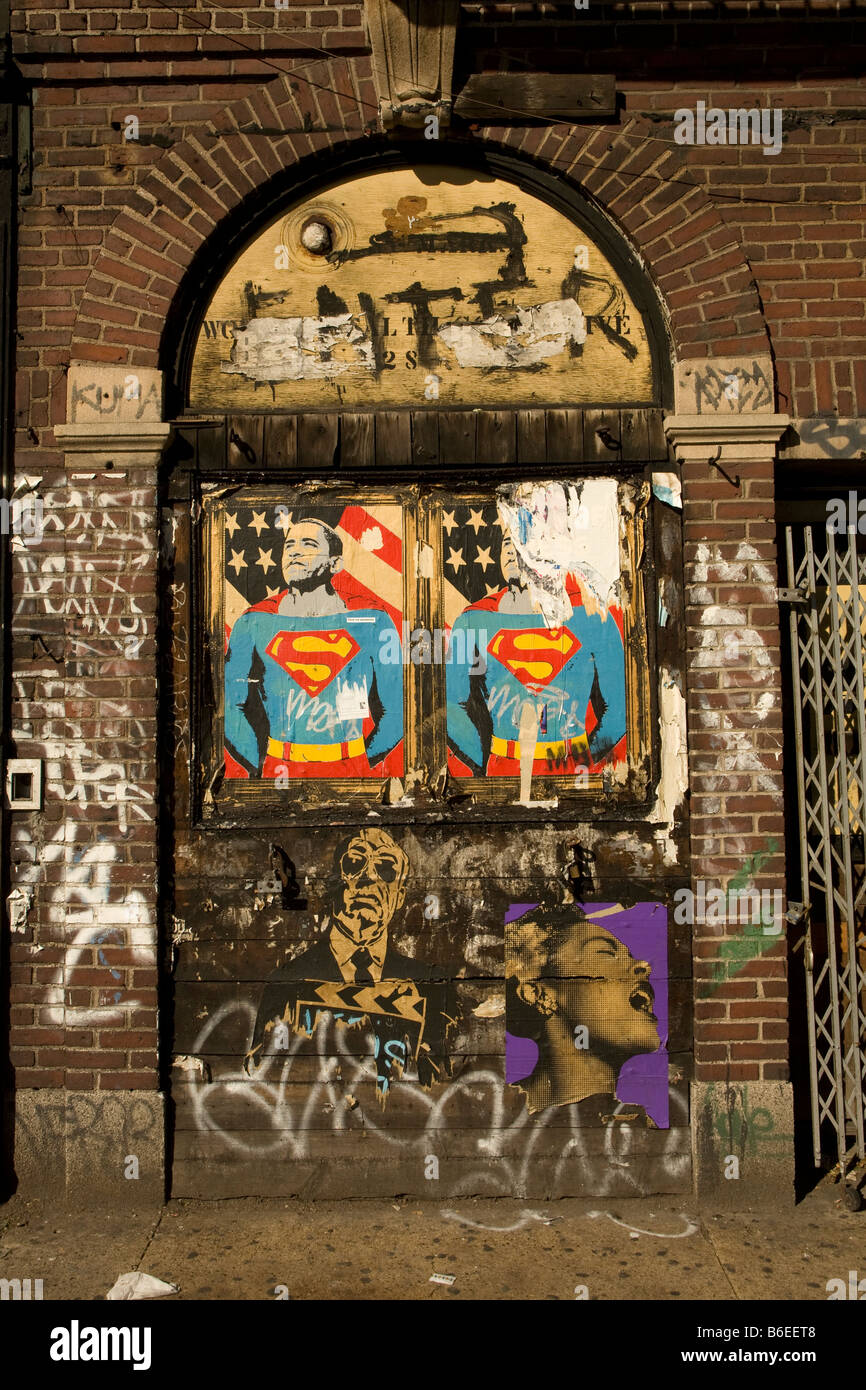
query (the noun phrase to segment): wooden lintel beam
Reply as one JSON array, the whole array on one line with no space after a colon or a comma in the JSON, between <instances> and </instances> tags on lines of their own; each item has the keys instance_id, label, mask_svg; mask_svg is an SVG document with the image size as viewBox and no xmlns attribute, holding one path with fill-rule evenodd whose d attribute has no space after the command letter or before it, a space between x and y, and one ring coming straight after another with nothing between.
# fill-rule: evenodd
<instances>
[{"instance_id":1,"label":"wooden lintel beam","mask_svg":"<svg viewBox=\"0 0 866 1390\"><path fill-rule=\"evenodd\" d=\"M527 119L584 119L594 116L611 116L616 112L615 76L611 75L515 73L484 73L471 75L454 101L455 114L469 120L494 120L498 123L521 123Z\"/></svg>"}]
</instances>

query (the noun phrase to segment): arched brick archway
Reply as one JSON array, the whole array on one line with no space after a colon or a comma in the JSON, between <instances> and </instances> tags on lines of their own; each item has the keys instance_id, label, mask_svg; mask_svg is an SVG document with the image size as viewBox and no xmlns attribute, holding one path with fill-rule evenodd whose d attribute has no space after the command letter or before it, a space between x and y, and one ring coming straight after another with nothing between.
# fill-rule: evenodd
<instances>
[{"instance_id":1,"label":"arched brick archway","mask_svg":"<svg viewBox=\"0 0 866 1390\"><path fill-rule=\"evenodd\" d=\"M305 67L306 82L279 77L232 104L210 122L212 129L173 147L157 163L115 218L80 300L71 346L72 358L138 366L158 366L165 327L191 268L204 260L228 223L240 224L246 204L277 183L288 192L293 183L314 177L325 153L331 173L342 150L354 156L380 141L371 128L376 106L367 63L337 60ZM562 175L588 196L632 245L660 297L676 361L736 353L769 355L769 342L752 273L740 245L709 197L691 181L681 150L646 133L639 119L631 118L623 128L477 126L449 147L510 153L538 169ZM299 133L305 121L331 127L327 132ZM124 308L122 333L118 331L118 307ZM448 162L449 142L442 141L442 158Z\"/></svg>"},{"instance_id":2,"label":"arched brick archway","mask_svg":"<svg viewBox=\"0 0 866 1390\"><path fill-rule=\"evenodd\" d=\"M689 786L691 861L678 866L695 881L718 881L743 854L758 850L782 794L778 758L781 713L778 671L773 648L778 630L772 526L774 445L784 424L766 394L760 406L669 417L666 424L682 465L685 570L671 571L672 583L685 586L685 660L658 669L660 758L670 774L660 780L646 818L671 870L678 867L671 833ZM176 146L155 163L104 236L102 254L91 270L70 335L74 359L135 369L160 367L192 285L203 283L202 267L261 205L262 194L288 196L307 180L333 173L338 160L390 148L370 127L376 101L366 64L345 61L304 68L309 83L280 77L214 116L211 129ZM444 163L461 151L500 151L585 193L631 247L662 305L675 361L760 357L769 378L769 343L749 265L721 213L692 180L682 152L648 133L638 118L620 127L477 127L436 147ZM116 468L124 480L130 471L148 510L136 511L136 524L148 531L146 561L134 581L156 591L157 465L172 427L151 416L145 419L70 423L55 431L70 468ZM707 1004L695 1008L695 1109L712 1104L712 1084L728 1066ZM153 718L159 666L147 618L146 638L118 669L136 685L137 710ZM733 625L750 637L730 691L716 661ZM712 932L696 921L695 978L706 980ZM137 860L157 879L160 847L151 828ZM781 856L763 855L759 887L781 885ZM148 788L157 786L154 746L142 756ZM745 1054L733 1076L752 1079L758 1066ZM95 540L92 552L76 549L75 564L102 562ZM752 638L770 650L764 661L751 662ZM146 910L156 922L157 892L149 882ZM784 959L776 947L769 968L783 975ZM301 131L306 116L329 132ZM743 498L730 490L742 473ZM729 588L737 577L736 614ZM150 968L157 981L155 944Z\"/></svg>"}]
</instances>

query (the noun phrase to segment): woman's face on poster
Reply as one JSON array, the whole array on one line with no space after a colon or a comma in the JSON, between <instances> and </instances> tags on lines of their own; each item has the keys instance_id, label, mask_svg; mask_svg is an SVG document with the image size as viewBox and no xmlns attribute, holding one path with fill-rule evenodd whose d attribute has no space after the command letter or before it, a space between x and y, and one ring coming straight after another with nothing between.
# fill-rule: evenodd
<instances>
[{"instance_id":1,"label":"woman's face on poster","mask_svg":"<svg viewBox=\"0 0 866 1390\"><path fill-rule=\"evenodd\" d=\"M598 924L588 921L575 926L567 940L548 963L548 974L554 978L552 985L557 1001L559 1013L572 1029L582 1024L588 1031L588 1052L593 1053L612 1050L632 1054L655 1052L661 1044L654 1009L654 992L649 983L650 963L634 958L624 944Z\"/></svg>"}]
</instances>

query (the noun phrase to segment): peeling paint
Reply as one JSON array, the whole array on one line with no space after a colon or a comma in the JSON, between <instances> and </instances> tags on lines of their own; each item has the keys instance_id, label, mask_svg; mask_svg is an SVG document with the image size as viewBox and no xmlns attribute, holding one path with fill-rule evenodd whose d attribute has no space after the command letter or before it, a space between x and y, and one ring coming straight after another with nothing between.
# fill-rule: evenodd
<instances>
[{"instance_id":1,"label":"peeling paint","mask_svg":"<svg viewBox=\"0 0 866 1390\"><path fill-rule=\"evenodd\" d=\"M657 498L671 507L682 510L682 490L680 478L674 472L653 472L652 477L652 491Z\"/></svg>"},{"instance_id":2,"label":"peeling paint","mask_svg":"<svg viewBox=\"0 0 866 1390\"><path fill-rule=\"evenodd\" d=\"M235 329L230 361L219 363L222 373L243 375L255 381L272 382L324 379L354 371L372 372L376 369L373 344L358 320L348 313L331 317L253 318L245 329Z\"/></svg>"},{"instance_id":3,"label":"peeling paint","mask_svg":"<svg viewBox=\"0 0 866 1390\"><path fill-rule=\"evenodd\" d=\"M498 491L498 503L504 526L511 535L530 595L551 627L566 622L574 608L566 590L569 576L576 578L587 615L598 613L606 619L608 606L617 596L620 577L618 487L615 479L597 478L575 483L544 482L503 485Z\"/></svg>"},{"instance_id":4,"label":"peeling paint","mask_svg":"<svg viewBox=\"0 0 866 1390\"><path fill-rule=\"evenodd\" d=\"M650 816L650 821L662 825L655 835L663 844L663 858L666 866L677 863L677 848L672 836L675 814L682 802L688 785L688 771L686 737L686 703L677 677L667 668L662 667L659 679L659 715L661 734L661 774L656 789L656 801Z\"/></svg>"},{"instance_id":5,"label":"peeling paint","mask_svg":"<svg viewBox=\"0 0 866 1390\"><path fill-rule=\"evenodd\" d=\"M495 1018L503 1016L505 1012L505 998L504 994L495 994L490 996L475 1008L471 1012L478 1018Z\"/></svg>"},{"instance_id":6,"label":"peeling paint","mask_svg":"<svg viewBox=\"0 0 866 1390\"><path fill-rule=\"evenodd\" d=\"M518 308L508 317L496 314L477 322L454 323L441 329L436 336L438 340L455 353L459 367L492 368L524 368L537 365L564 352L570 346L584 344L587 334L586 319L573 298L543 303L529 308Z\"/></svg>"},{"instance_id":7,"label":"peeling paint","mask_svg":"<svg viewBox=\"0 0 866 1390\"><path fill-rule=\"evenodd\" d=\"M27 930L27 917L33 901L33 887L15 887L7 897L7 903L10 925L10 931L14 933L23 932Z\"/></svg>"},{"instance_id":8,"label":"peeling paint","mask_svg":"<svg viewBox=\"0 0 866 1390\"><path fill-rule=\"evenodd\" d=\"M172 1062L173 1068L189 1073L192 1079L207 1083L210 1081L210 1069L208 1065L202 1058L186 1054L175 1056Z\"/></svg>"},{"instance_id":9,"label":"peeling paint","mask_svg":"<svg viewBox=\"0 0 866 1390\"><path fill-rule=\"evenodd\" d=\"M416 553L418 573L419 577L431 580L434 576L434 552L432 546L417 541Z\"/></svg>"}]
</instances>

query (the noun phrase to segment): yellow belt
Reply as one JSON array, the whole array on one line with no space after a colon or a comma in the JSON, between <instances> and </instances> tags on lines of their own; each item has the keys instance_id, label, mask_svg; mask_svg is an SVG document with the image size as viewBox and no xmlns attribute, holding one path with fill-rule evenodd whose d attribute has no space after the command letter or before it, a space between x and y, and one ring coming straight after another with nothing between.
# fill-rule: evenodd
<instances>
[{"instance_id":1,"label":"yellow belt","mask_svg":"<svg viewBox=\"0 0 866 1390\"><path fill-rule=\"evenodd\" d=\"M577 752L587 751L588 741L586 734L554 742L536 742L534 759L547 759L549 755L554 757L567 758ZM514 759L520 758L520 746L518 742L493 736L491 742L491 753Z\"/></svg>"},{"instance_id":2,"label":"yellow belt","mask_svg":"<svg viewBox=\"0 0 866 1390\"><path fill-rule=\"evenodd\" d=\"M305 762L334 762L362 755L366 747L363 736L346 742L333 744L284 743L269 737L268 744L268 753L273 757L284 761Z\"/></svg>"}]
</instances>

